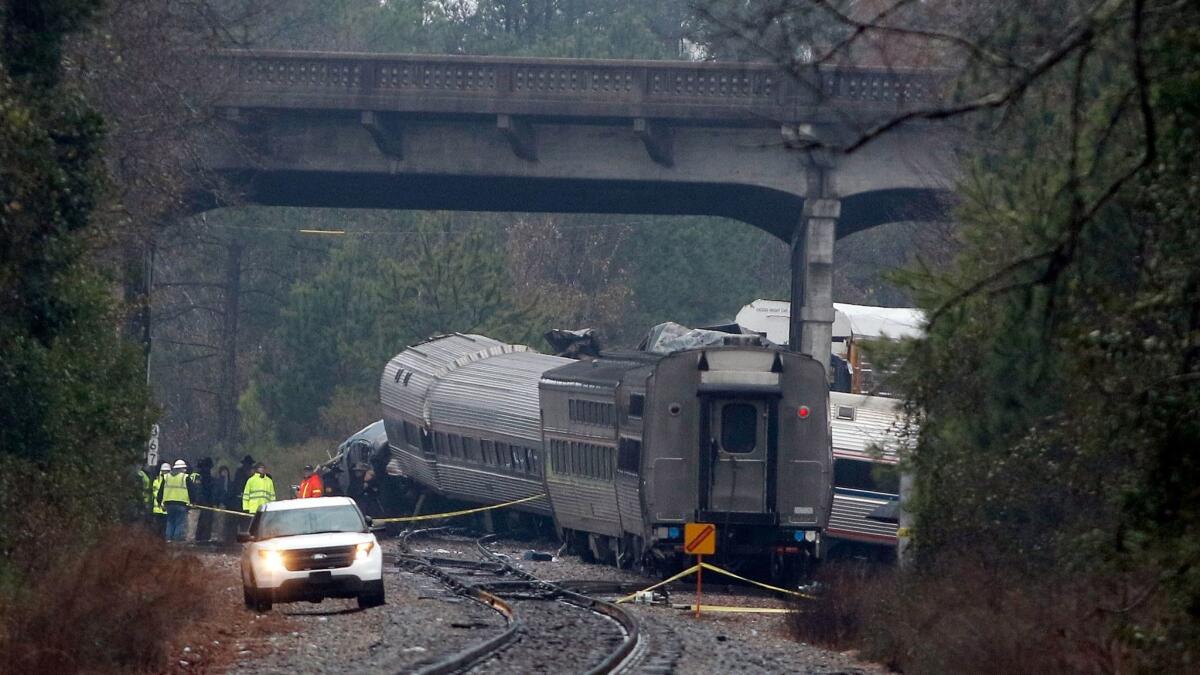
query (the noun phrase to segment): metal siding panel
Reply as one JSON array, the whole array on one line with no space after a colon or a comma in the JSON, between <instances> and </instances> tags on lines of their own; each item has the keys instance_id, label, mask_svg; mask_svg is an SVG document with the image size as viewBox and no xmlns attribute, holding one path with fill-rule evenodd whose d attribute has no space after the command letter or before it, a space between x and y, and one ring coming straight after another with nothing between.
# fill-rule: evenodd
<instances>
[{"instance_id":1,"label":"metal siding panel","mask_svg":"<svg viewBox=\"0 0 1200 675\"><path fill-rule=\"evenodd\" d=\"M446 496L464 501L488 504L496 504L525 498L544 493L542 485L534 479L516 477L489 471L483 468L471 467L443 461L438 464ZM549 505L540 500L510 507L516 510L546 515L550 515Z\"/></svg>"},{"instance_id":2,"label":"metal siding panel","mask_svg":"<svg viewBox=\"0 0 1200 675\"><path fill-rule=\"evenodd\" d=\"M619 513L622 525L625 531L640 536L644 535L645 525L641 507L640 478L635 474L618 473L616 487Z\"/></svg>"},{"instance_id":3,"label":"metal siding panel","mask_svg":"<svg viewBox=\"0 0 1200 675\"><path fill-rule=\"evenodd\" d=\"M882 451L881 461L897 462L897 452L906 441L899 436L903 426L903 412L898 400L879 397L830 392L830 420L833 450L836 455L854 455L868 458L874 448ZM853 407L855 411L855 420L839 419L836 414L839 406Z\"/></svg>"},{"instance_id":4,"label":"metal siding panel","mask_svg":"<svg viewBox=\"0 0 1200 675\"><path fill-rule=\"evenodd\" d=\"M885 499L875 499L834 493L833 506L828 528L831 532L831 536L839 536L834 531L845 533L849 535L857 534L878 537L896 538L898 526L894 524L871 520L866 517L877 508L889 502Z\"/></svg>"},{"instance_id":5,"label":"metal siding panel","mask_svg":"<svg viewBox=\"0 0 1200 675\"><path fill-rule=\"evenodd\" d=\"M549 478L547 482L550 489L557 519L560 526L571 529L619 537L621 533L612 484L585 480L577 480L569 477L558 476Z\"/></svg>"},{"instance_id":6,"label":"metal siding panel","mask_svg":"<svg viewBox=\"0 0 1200 675\"><path fill-rule=\"evenodd\" d=\"M567 359L528 352L497 355L465 365L447 374L430 391L427 407L431 419L437 422L525 440L540 445L542 436L538 382L542 372L558 365Z\"/></svg>"}]
</instances>

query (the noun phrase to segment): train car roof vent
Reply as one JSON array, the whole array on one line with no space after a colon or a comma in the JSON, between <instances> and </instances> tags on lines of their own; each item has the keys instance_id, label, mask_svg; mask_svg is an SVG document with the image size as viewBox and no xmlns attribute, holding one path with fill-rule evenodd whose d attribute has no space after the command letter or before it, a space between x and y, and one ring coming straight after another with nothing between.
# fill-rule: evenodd
<instances>
[{"instance_id":1,"label":"train car roof vent","mask_svg":"<svg viewBox=\"0 0 1200 675\"><path fill-rule=\"evenodd\" d=\"M774 358L772 366L769 372L775 373L779 373L783 372L783 366L781 356L778 352L775 352Z\"/></svg>"},{"instance_id":2,"label":"train car roof vent","mask_svg":"<svg viewBox=\"0 0 1200 675\"><path fill-rule=\"evenodd\" d=\"M701 355L699 359L697 368L701 371L709 371L709 366L706 355L706 352L701 352Z\"/></svg>"},{"instance_id":3,"label":"train car roof vent","mask_svg":"<svg viewBox=\"0 0 1200 675\"><path fill-rule=\"evenodd\" d=\"M848 420L854 421L855 417L855 408L851 406L843 406L839 405L837 408L837 419Z\"/></svg>"}]
</instances>

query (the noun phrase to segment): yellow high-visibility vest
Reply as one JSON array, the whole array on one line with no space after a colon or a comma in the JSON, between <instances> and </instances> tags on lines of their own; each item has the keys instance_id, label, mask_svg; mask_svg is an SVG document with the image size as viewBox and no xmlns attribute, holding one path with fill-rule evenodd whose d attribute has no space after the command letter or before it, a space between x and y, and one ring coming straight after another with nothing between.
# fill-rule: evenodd
<instances>
[{"instance_id":1,"label":"yellow high-visibility vest","mask_svg":"<svg viewBox=\"0 0 1200 675\"><path fill-rule=\"evenodd\" d=\"M268 475L255 473L246 482L242 498L243 510L249 513L255 513L261 505L275 501L275 491L273 481Z\"/></svg>"},{"instance_id":2,"label":"yellow high-visibility vest","mask_svg":"<svg viewBox=\"0 0 1200 675\"><path fill-rule=\"evenodd\" d=\"M156 495L152 490L152 482L150 477L143 471L139 470L138 474L140 478L143 492L143 500L146 507L153 507L154 502Z\"/></svg>"},{"instance_id":3,"label":"yellow high-visibility vest","mask_svg":"<svg viewBox=\"0 0 1200 675\"><path fill-rule=\"evenodd\" d=\"M188 475L181 472L169 474L164 478L162 502L165 504L174 502L189 505L190 501L188 489L189 478Z\"/></svg>"},{"instance_id":4,"label":"yellow high-visibility vest","mask_svg":"<svg viewBox=\"0 0 1200 675\"><path fill-rule=\"evenodd\" d=\"M164 474L160 474L153 480L153 485L151 490L153 503L153 513L165 515L166 512L158 498L159 489L163 482Z\"/></svg>"}]
</instances>

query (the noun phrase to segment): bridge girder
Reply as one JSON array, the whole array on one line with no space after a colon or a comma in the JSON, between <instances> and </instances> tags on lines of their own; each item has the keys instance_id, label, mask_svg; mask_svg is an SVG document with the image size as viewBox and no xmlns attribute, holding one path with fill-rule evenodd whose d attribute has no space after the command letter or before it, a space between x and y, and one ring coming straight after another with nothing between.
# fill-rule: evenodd
<instances>
[{"instance_id":1,"label":"bridge girder","mask_svg":"<svg viewBox=\"0 0 1200 675\"><path fill-rule=\"evenodd\" d=\"M228 84L217 105L226 109L226 125L205 142L207 167L229 178L247 202L319 207L706 215L722 216L750 223L793 245L793 293L801 303L791 344L828 363L828 346L819 346L833 312L829 275L833 239L885 222L942 219L955 172L951 137L933 126L914 126L891 132L848 155L829 150L897 112L937 100L938 73L839 69L787 74L770 65L273 52L224 54L216 59L219 74ZM197 209L220 205L212 195L197 195Z\"/></svg>"}]
</instances>

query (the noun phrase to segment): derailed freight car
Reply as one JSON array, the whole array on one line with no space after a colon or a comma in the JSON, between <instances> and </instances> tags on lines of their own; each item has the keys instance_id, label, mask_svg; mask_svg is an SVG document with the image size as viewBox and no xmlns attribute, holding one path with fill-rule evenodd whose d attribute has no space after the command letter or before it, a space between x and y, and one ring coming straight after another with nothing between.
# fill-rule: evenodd
<instances>
[{"instance_id":1,"label":"derailed freight car","mask_svg":"<svg viewBox=\"0 0 1200 675\"><path fill-rule=\"evenodd\" d=\"M381 400L393 455L411 479L440 494L475 503L497 503L545 492L549 501L531 501L518 508L551 515L560 534L583 553L612 562L669 568L682 562L682 524L697 521L717 523L721 539L718 557L731 566L769 562L774 577L791 577L818 553L821 532L829 520L831 455L828 401L824 369L809 357L729 336L729 344L659 354L644 352L606 354L591 361L570 361L471 334L439 337L400 353L388 365L381 380Z\"/></svg>"}]
</instances>

